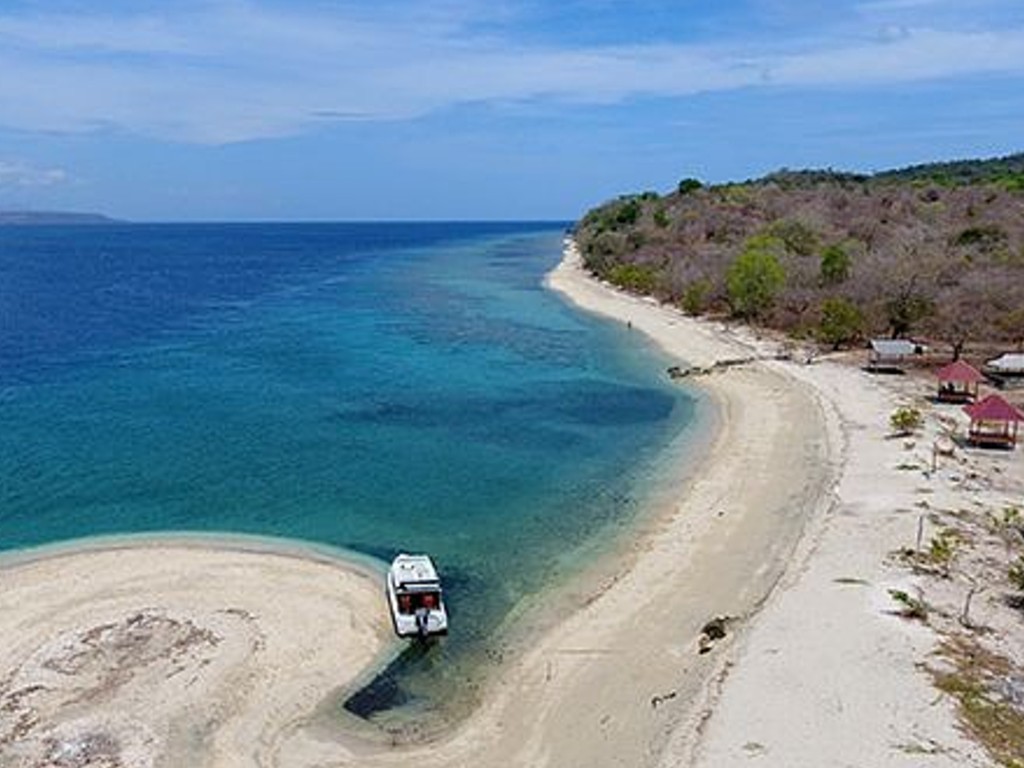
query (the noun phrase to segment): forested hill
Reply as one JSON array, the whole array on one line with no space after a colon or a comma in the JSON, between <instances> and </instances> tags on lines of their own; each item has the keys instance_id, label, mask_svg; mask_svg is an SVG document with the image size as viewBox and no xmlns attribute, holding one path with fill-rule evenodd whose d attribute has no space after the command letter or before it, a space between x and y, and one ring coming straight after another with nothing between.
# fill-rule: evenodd
<instances>
[{"instance_id":1,"label":"forested hill","mask_svg":"<svg viewBox=\"0 0 1024 768\"><path fill-rule=\"evenodd\" d=\"M625 289L677 303L688 313L727 315L838 346L876 335L924 335L958 350L976 341L1024 344L1024 153L992 160L928 164L866 176L832 171L780 171L757 180L709 186L685 178L671 194L644 193L624 196L589 211L575 227L575 238L589 270Z\"/></svg>"}]
</instances>

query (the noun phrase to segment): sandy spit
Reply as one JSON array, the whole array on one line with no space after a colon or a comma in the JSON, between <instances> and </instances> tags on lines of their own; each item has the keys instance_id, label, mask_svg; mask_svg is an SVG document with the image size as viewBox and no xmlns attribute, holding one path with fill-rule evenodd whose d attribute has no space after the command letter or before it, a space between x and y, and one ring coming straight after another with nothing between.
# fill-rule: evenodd
<instances>
[{"instance_id":1,"label":"sandy spit","mask_svg":"<svg viewBox=\"0 0 1024 768\"><path fill-rule=\"evenodd\" d=\"M5 768L94 767L307 765L291 746L318 705L389 651L393 642L382 606L380 574L319 558L191 544L135 544L59 554L0 567L0 764Z\"/></svg>"}]
</instances>

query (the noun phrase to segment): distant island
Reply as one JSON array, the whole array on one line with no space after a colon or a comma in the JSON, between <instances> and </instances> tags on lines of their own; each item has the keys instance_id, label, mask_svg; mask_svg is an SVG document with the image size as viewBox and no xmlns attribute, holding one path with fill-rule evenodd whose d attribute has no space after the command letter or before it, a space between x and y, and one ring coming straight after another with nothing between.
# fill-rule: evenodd
<instances>
[{"instance_id":1,"label":"distant island","mask_svg":"<svg viewBox=\"0 0 1024 768\"><path fill-rule=\"evenodd\" d=\"M122 223L118 220L96 213L87 213L52 211L6 211L0 210L0 226L7 225L88 225Z\"/></svg>"},{"instance_id":2,"label":"distant island","mask_svg":"<svg viewBox=\"0 0 1024 768\"><path fill-rule=\"evenodd\" d=\"M1024 157L1024 153L993 159L928 164L868 175L825 170L782 170L756 180L712 185L687 177L669 195L649 192L621 196L590 211L576 224L573 233L587 269L597 276L633 293L652 295L681 307L688 314L732 317L838 347L877 335L900 337L923 334L950 346L955 355L974 342L1024 345Z\"/></svg>"}]
</instances>

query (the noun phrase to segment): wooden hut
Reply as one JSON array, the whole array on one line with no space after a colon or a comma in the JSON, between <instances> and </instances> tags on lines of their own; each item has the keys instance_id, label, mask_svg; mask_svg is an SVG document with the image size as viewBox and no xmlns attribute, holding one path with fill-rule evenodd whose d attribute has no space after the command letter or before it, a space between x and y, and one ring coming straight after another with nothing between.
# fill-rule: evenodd
<instances>
[{"instance_id":1,"label":"wooden hut","mask_svg":"<svg viewBox=\"0 0 1024 768\"><path fill-rule=\"evenodd\" d=\"M972 366L962 360L957 360L935 372L938 379L938 400L946 402L972 402L977 399L979 384L985 380L984 375Z\"/></svg>"},{"instance_id":2,"label":"wooden hut","mask_svg":"<svg viewBox=\"0 0 1024 768\"><path fill-rule=\"evenodd\" d=\"M979 401L963 407L970 419L968 442L977 445L986 445L1014 447L1017 440L1018 424L1024 420L1024 413L996 394L991 394Z\"/></svg>"}]
</instances>

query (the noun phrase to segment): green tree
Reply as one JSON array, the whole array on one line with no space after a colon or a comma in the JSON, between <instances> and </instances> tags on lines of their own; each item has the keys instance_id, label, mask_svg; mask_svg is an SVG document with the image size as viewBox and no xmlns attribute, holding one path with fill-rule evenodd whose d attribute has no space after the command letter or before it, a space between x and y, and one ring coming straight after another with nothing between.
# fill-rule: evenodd
<instances>
[{"instance_id":1,"label":"green tree","mask_svg":"<svg viewBox=\"0 0 1024 768\"><path fill-rule=\"evenodd\" d=\"M635 224L639 217L642 209L641 203L639 199L633 197L621 201L614 213L614 220L616 224L623 225L631 225Z\"/></svg>"},{"instance_id":2,"label":"green tree","mask_svg":"<svg viewBox=\"0 0 1024 768\"><path fill-rule=\"evenodd\" d=\"M656 271L652 266L644 264L620 264L611 268L608 273L608 280L618 286L637 293L653 293L658 283L658 276Z\"/></svg>"},{"instance_id":3,"label":"green tree","mask_svg":"<svg viewBox=\"0 0 1024 768\"><path fill-rule=\"evenodd\" d=\"M864 317L859 307L843 297L827 298L822 304L821 311L821 323L819 329L819 339L824 343L832 345L834 349L838 349L842 344L855 340L861 334L864 324Z\"/></svg>"},{"instance_id":4,"label":"green tree","mask_svg":"<svg viewBox=\"0 0 1024 768\"><path fill-rule=\"evenodd\" d=\"M835 285L843 282L848 278L850 273L851 259L845 248L839 244L831 244L822 251L820 269L821 281L827 285Z\"/></svg>"},{"instance_id":5,"label":"green tree","mask_svg":"<svg viewBox=\"0 0 1024 768\"><path fill-rule=\"evenodd\" d=\"M1010 310L997 317L995 321L998 328L1004 334L1016 345L1019 351L1024 351L1024 307L1018 307L1018 308Z\"/></svg>"},{"instance_id":6,"label":"green tree","mask_svg":"<svg viewBox=\"0 0 1024 768\"><path fill-rule=\"evenodd\" d=\"M678 193L681 195L686 195L702 188L703 184L701 181L695 178L683 178L678 185Z\"/></svg>"},{"instance_id":7,"label":"green tree","mask_svg":"<svg viewBox=\"0 0 1024 768\"><path fill-rule=\"evenodd\" d=\"M934 312L934 305L928 298L912 292L901 292L887 301L885 307L887 318L891 332L892 338L900 338L906 336L916 324Z\"/></svg>"},{"instance_id":8,"label":"green tree","mask_svg":"<svg viewBox=\"0 0 1024 768\"><path fill-rule=\"evenodd\" d=\"M899 286L897 292L885 302L885 313L893 338L901 338L907 335L915 324L934 313L934 305L930 299L918 291L916 287L919 274L914 274Z\"/></svg>"},{"instance_id":9,"label":"green tree","mask_svg":"<svg viewBox=\"0 0 1024 768\"><path fill-rule=\"evenodd\" d=\"M784 249L783 243L776 238L763 234L748 238L743 250L728 269L726 277L727 294L734 313L741 318L756 319L762 316L773 304L776 296L785 283L785 271L778 258Z\"/></svg>"},{"instance_id":10,"label":"green tree","mask_svg":"<svg viewBox=\"0 0 1024 768\"><path fill-rule=\"evenodd\" d=\"M811 256L818 247L819 239L815 231L805 223L792 219L780 219L773 222L766 230L767 234L779 238L785 245L787 251L802 256Z\"/></svg>"},{"instance_id":11,"label":"green tree","mask_svg":"<svg viewBox=\"0 0 1024 768\"><path fill-rule=\"evenodd\" d=\"M703 314L707 308L712 286L709 280L703 279L697 279L686 286L680 303L683 310L686 314L694 316Z\"/></svg>"}]
</instances>

